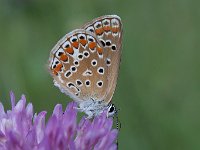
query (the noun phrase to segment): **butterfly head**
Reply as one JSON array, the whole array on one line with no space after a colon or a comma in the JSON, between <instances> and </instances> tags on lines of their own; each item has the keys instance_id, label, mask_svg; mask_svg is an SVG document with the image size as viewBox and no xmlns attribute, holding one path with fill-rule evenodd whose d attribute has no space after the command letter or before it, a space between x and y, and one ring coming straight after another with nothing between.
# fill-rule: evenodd
<instances>
[{"instance_id":1,"label":"butterfly head","mask_svg":"<svg viewBox=\"0 0 200 150\"><path fill-rule=\"evenodd\" d=\"M112 117L116 114L117 110L114 104L110 103L108 106L107 113L107 117Z\"/></svg>"}]
</instances>

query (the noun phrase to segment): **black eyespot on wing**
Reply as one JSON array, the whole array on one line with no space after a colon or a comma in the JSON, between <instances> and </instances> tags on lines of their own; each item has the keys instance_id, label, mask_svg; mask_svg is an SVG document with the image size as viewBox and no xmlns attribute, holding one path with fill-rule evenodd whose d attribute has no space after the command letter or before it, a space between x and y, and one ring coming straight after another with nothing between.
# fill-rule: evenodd
<instances>
[{"instance_id":1,"label":"black eyespot on wing","mask_svg":"<svg viewBox=\"0 0 200 150\"><path fill-rule=\"evenodd\" d=\"M97 83L99 87L100 85L100 88L103 84L103 82L101 81Z\"/></svg>"},{"instance_id":2,"label":"black eyespot on wing","mask_svg":"<svg viewBox=\"0 0 200 150\"><path fill-rule=\"evenodd\" d=\"M67 44L66 43L65 48L69 48L69 44Z\"/></svg>"},{"instance_id":3,"label":"black eyespot on wing","mask_svg":"<svg viewBox=\"0 0 200 150\"><path fill-rule=\"evenodd\" d=\"M106 62L107 65L110 65L111 63L110 59L107 59Z\"/></svg>"},{"instance_id":4,"label":"black eyespot on wing","mask_svg":"<svg viewBox=\"0 0 200 150\"><path fill-rule=\"evenodd\" d=\"M113 49L111 50L116 50L116 46L114 45L113 44L111 48Z\"/></svg>"},{"instance_id":5,"label":"black eyespot on wing","mask_svg":"<svg viewBox=\"0 0 200 150\"><path fill-rule=\"evenodd\" d=\"M97 70L98 73L100 74L104 74L104 68L103 67L99 67Z\"/></svg>"},{"instance_id":6,"label":"black eyespot on wing","mask_svg":"<svg viewBox=\"0 0 200 150\"><path fill-rule=\"evenodd\" d=\"M83 57L82 53L81 55L80 53L78 56L79 59L82 59Z\"/></svg>"},{"instance_id":7,"label":"black eyespot on wing","mask_svg":"<svg viewBox=\"0 0 200 150\"><path fill-rule=\"evenodd\" d=\"M69 77L71 74L71 72L69 71L64 75L67 77Z\"/></svg>"},{"instance_id":8,"label":"black eyespot on wing","mask_svg":"<svg viewBox=\"0 0 200 150\"><path fill-rule=\"evenodd\" d=\"M110 22L106 21L105 20L104 25L109 25L109 23Z\"/></svg>"},{"instance_id":9,"label":"black eyespot on wing","mask_svg":"<svg viewBox=\"0 0 200 150\"><path fill-rule=\"evenodd\" d=\"M89 86L90 85L90 81L88 80L85 82L86 86Z\"/></svg>"},{"instance_id":10,"label":"black eyespot on wing","mask_svg":"<svg viewBox=\"0 0 200 150\"><path fill-rule=\"evenodd\" d=\"M90 32L94 32L94 30L93 29L89 29Z\"/></svg>"},{"instance_id":11,"label":"black eyespot on wing","mask_svg":"<svg viewBox=\"0 0 200 150\"><path fill-rule=\"evenodd\" d=\"M96 65L96 61L94 61L91 63L95 66Z\"/></svg>"},{"instance_id":12,"label":"black eyespot on wing","mask_svg":"<svg viewBox=\"0 0 200 150\"><path fill-rule=\"evenodd\" d=\"M82 82L80 80L78 80L76 81L77 85L80 85L78 86L82 85Z\"/></svg>"},{"instance_id":13,"label":"black eyespot on wing","mask_svg":"<svg viewBox=\"0 0 200 150\"><path fill-rule=\"evenodd\" d=\"M58 56L61 56L63 53L64 52L60 52L59 51Z\"/></svg>"},{"instance_id":14,"label":"black eyespot on wing","mask_svg":"<svg viewBox=\"0 0 200 150\"><path fill-rule=\"evenodd\" d=\"M84 56L86 57L90 54L88 52L84 52Z\"/></svg>"},{"instance_id":15,"label":"black eyespot on wing","mask_svg":"<svg viewBox=\"0 0 200 150\"><path fill-rule=\"evenodd\" d=\"M77 61L75 61L74 64L77 65L80 63Z\"/></svg>"},{"instance_id":16,"label":"black eyespot on wing","mask_svg":"<svg viewBox=\"0 0 200 150\"><path fill-rule=\"evenodd\" d=\"M91 42L95 41L91 38L87 39Z\"/></svg>"},{"instance_id":17,"label":"black eyespot on wing","mask_svg":"<svg viewBox=\"0 0 200 150\"><path fill-rule=\"evenodd\" d=\"M80 36L79 38L81 39L85 39L84 36Z\"/></svg>"},{"instance_id":18,"label":"black eyespot on wing","mask_svg":"<svg viewBox=\"0 0 200 150\"><path fill-rule=\"evenodd\" d=\"M69 89L72 85L74 87L76 86L72 83L68 83L68 84Z\"/></svg>"},{"instance_id":19,"label":"black eyespot on wing","mask_svg":"<svg viewBox=\"0 0 200 150\"><path fill-rule=\"evenodd\" d=\"M74 73L76 71L76 67L72 66L74 67L71 68Z\"/></svg>"},{"instance_id":20,"label":"black eyespot on wing","mask_svg":"<svg viewBox=\"0 0 200 150\"><path fill-rule=\"evenodd\" d=\"M95 27L100 28L101 26L101 24L97 24L97 26Z\"/></svg>"},{"instance_id":21,"label":"black eyespot on wing","mask_svg":"<svg viewBox=\"0 0 200 150\"><path fill-rule=\"evenodd\" d=\"M73 37L72 42L76 42L77 40L78 39L74 38Z\"/></svg>"},{"instance_id":22,"label":"black eyespot on wing","mask_svg":"<svg viewBox=\"0 0 200 150\"><path fill-rule=\"evenodd\" d=\"M105 47L106 44L105 43L102 39L101 41L100 41L103 47Z\"/></svg>"},{"instance_id":23,"label":"black eyespot on wing","mask_svg":"<svg viewBox=\"0 0 200 150\"><path fill-rule=\"evenodd\" d=\"M106 46L110 46L111 44L111 42L110 41L106 41Z\"/></svg>"}]
</instances>

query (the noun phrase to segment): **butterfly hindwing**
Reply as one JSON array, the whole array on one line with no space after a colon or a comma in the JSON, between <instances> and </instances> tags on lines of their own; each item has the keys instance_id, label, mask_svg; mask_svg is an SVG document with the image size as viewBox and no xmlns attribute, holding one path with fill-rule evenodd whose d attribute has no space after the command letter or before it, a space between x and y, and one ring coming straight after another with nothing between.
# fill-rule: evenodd
<instances>
[{"instance_id":1,"label":"butterfly hindwing","mask_svg":"<svg viewBox=\"0 0 200 150\"><path fill-rule=\"evenodd\" d=\"M77 101L87 100L91 98L101 100L101 98L105 96L106 92L106 88L103 86L107 86L106 79L103 75L106 75L108 70L104 66L104 50L102 46L96 36L87 31L82 29L78 29L71 32L63 37L54 47L51 52L49 62L49 66L52 77L53 75L55 85L59 87L61 91L65 93Z\"/></svg>"}]
</instances>

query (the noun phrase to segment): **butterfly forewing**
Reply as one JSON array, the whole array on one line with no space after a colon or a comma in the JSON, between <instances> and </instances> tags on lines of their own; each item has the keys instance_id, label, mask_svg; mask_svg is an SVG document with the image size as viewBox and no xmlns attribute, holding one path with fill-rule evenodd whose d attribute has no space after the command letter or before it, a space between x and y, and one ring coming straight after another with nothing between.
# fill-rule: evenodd
<instances>
[{"instance_id":1,"label":"butterfly forewing","mask_svg":"<svg viewBox=\"0 0 200 150\"><path fill-rule=\"evenodd\" d=\"M83 26L83 30L84 29L93 33L99 40L104 50L103 52L104 54L104 65L107 70L108 70L106 76L105 74L106 81L107 79L107 84L105 97L103 97L104 101L108 104L110 102L114 92L116 86L119 68L120 59L121 55L121 51L122 33L122 26L120 17L119 17L115 15L106 15L108 16L104 16L97 18Z\"/></svg>"},{"instance_id":2,"label":"butterfly forewing","mask_svg":"<svg viewBox=\"0 0 200 150\"><path fill-rule=\"evenodd\" d=\"M61 91L68 95L77 101L90 100L88 99L101 100L107 93L107 79L104 75L108 74L108 69L105 65L105 57L104 51L107 50L103 48L100 42L95 35L88 31L82 29L78 29L71 32L63 37L54 47L51 52L49 62L49 68L52 75L54 79L54 84L59 87Z\"/></svg>"}]
</instances>

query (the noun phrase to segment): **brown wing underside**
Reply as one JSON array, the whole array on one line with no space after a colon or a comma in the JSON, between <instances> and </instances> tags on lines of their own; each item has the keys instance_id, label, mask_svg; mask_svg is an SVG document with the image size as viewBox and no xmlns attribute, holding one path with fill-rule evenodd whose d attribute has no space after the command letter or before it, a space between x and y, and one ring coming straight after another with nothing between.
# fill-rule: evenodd
<instances>
[{"instance_id":1,"label":"brown wing underside","mask_svg":"<svg viewBox=\"0 0 200 150\"><path fill-rule=\"evenodd\" d=\"M87 100L91 98L101 100L101 98L105 96L106 90L105 85L106 87L106 79L104 76L107 72L107 68L104 68L104 51L100 43L93 34L84 30L80 29L71 32L63 37L56 45L51 51L50 62L49 68L56 84L62 91L76 100ZM101 72L102 70L98 70L103 68L103 74ZM91 63L96 62L96 65Z\"/></svg>"},{"instance_id":2,"label":"brown wing underside","mask_svg":"<svg viewBox=\"0 0 200 150\"><path fill-rule=\"evenodd\" d=\"M59 87L61 91L65 93L71 97L75 100L79 101L91 99L104 100L107 104L111 101L116 85L118 76L121 53L122 27L121 21L118 16L111 15L109 16L103 16L96 19L88 23L81 29L75 30L67 34L55 45L50 54L49 63L49 69L54 79L54 83Z\"/></svg>"},{"instance_id":3,"label":"brown wing underside","mask_svg":"<svg viewBox=\"0 0 200 150\"><path fill-rule=\"evenodd\" d=\"M120 62L121 56L122 35L122 26L121 21L119 17L114 15L109 15L107 16L103 16L98 18L83 26L83 28L95 34L101 43L103 48L104 48L104 55L107 57L104 57L104 61L107 63L107 67L108 71L106 79L107 81L107 88L106 93L104 99L106 103L109 103L111 100L116 87L119 69Z\"/></svg>"}]
</instances>

